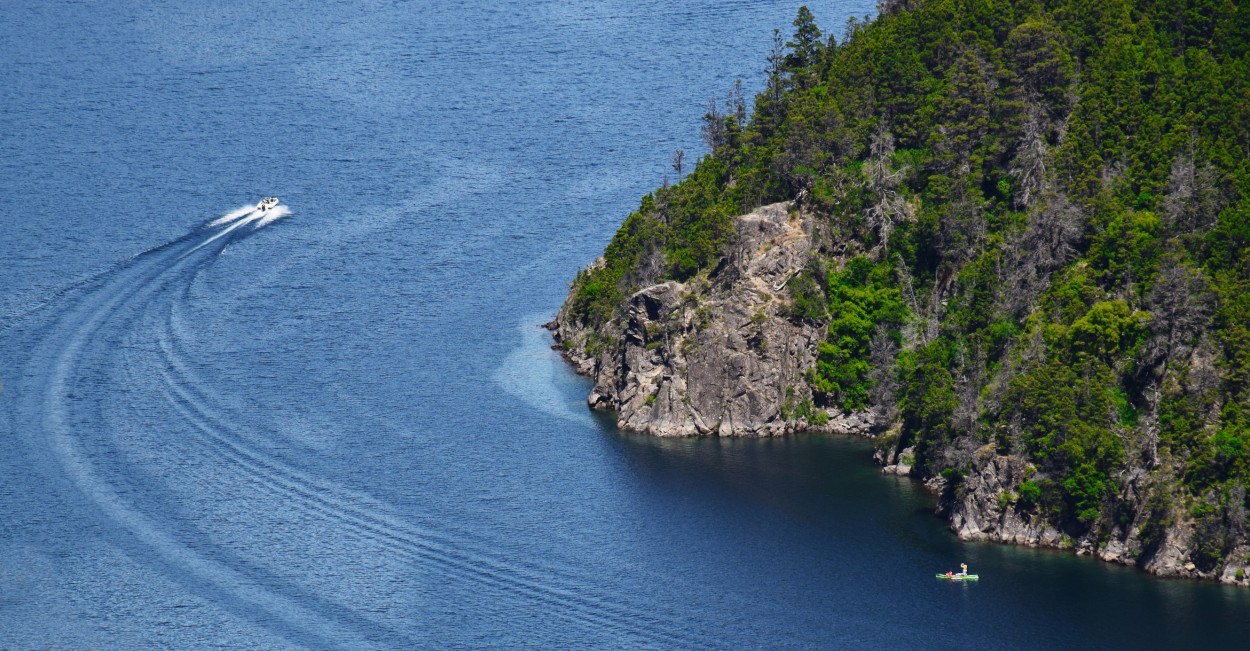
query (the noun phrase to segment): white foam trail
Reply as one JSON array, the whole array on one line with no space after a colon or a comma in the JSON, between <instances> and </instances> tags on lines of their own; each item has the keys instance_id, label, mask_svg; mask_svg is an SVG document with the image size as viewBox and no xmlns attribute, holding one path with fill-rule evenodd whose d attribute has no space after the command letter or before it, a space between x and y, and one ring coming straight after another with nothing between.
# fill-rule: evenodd
<instances>
[{"instance_id":1,"label":"white foam trail","mask_svg":"<svg viewBox=\"0 0 1250 651\"><path fill-rule=\"evenodd\" d=\"M228 227L192 248L181 256L184 258L240 227L255 220L256 217L250 215L245 218L237 220Z\"/></svg>"},{"instance_id":2,"label":"white foam trail","mask_svg":"<svg viewBox=\"0 0 1250 651\"><path fill-rule=\"evenodd\" d=\"M292 213L285 205L278 205L263 213L255 228L261 228Z\"/></svg>"},{"instance_id":3,"label":"white foam trail","mask_svg":"<svg viewBox=\"0 0 1250 651\"><path fill-rule=\"evenodd\" d=\"M290 208L280 205L265 211L252 208L245 209L241 208L226 215L210 223L210 227L223 224L229 224L229 226L186 252L183 257L193 253L242 226L249 224L254 224L254 229L262 227L291 214Z\"/></svg>"},{"instance_id":4,"label":"white foam trail","mask_svg":"<svg viewBox=\"0 0 1250 651\"><path fill-rule=\"evenodd\" d=\"M243 206L222 216L212 221L208 225L210 228L219 226L231 222L252 212L256 211L255 206Z\"/></svg>"}]
</instances>

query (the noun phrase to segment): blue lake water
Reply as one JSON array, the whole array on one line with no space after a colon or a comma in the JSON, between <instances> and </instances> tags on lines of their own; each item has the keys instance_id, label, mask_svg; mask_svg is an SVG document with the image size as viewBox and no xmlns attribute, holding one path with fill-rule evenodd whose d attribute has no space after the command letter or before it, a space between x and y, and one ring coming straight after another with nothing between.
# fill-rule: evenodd
<instances>
[{"instance_id":1,"label":"blue lake water","mask_svg":"<svg viewBox=\"0 0 1250 651\"><path fill-rule=\"evenodd\" d=\"M623 217L666 176L675 147L699 153L698 116L738 78L758 90L772 27L788 29L797 6L786 2L565 2L511 3L289 3L9 2L0 5L0 551L0 649L447 648L1243 648L1250 631L1250 593L1218 586L1170 581L1060 553L958 542L932 514L932 499L911 482L879 475L865 441L809 437L767 441L657 440L624 434L583 406L589 383L569 372L538 325L553 315L577 269L598 255ZM871 13L875 2L812 2L819 23L840 33L847 16ZM257 214L209 224L265 195L279 195L292 214L267 223ZM932 577L964 560L984 578L955 586Z\"/></svg>"}]
</instances>

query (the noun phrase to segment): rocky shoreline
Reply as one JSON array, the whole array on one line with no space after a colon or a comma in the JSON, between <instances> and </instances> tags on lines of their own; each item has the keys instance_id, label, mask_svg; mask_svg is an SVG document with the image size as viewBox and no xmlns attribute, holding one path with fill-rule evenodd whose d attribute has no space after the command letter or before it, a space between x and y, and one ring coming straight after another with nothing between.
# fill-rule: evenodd
<instances>
[{"instance_id":1,"label":"rocky shoreline","mask_svg":"<svg viewBox=\"0 0 1250 651\"><path fill-rule=\"evenodd\" d=\"M569 317L571 300L548 325L558 348L580 373L595 380L587 402L592 409L616 411L619 428L661 436L775 436L810 430L867 435L875 424L870 414L818 415L811 407L811 392L803 377L815 365L818 345L825 338L825 324L787 317L785 310L790 304L786 283L803 270L812 252L814 220L788 202L765 206L735 220L735 238L722 265L714 273L698 275L684 283L666 281L643 288L629 297L623 315L595 331Z\"/></svg>"},{"instance_id":2,"label":"rocky shoreline","mask_svg":"<svg viewBox=\"0 0 1250 651\"><path fill-rule=\"evenodd\" d=\"M913 466L914 448L898 449L892 423L870 409L851 414L814 407L806 377L815 364L827 325L791 316L788 281L805 270L815 249L817 221L790 202L768 205L735 219L733 240L721 265L684 282L664 281L633 292L620 316L594 329L571 317L572 293L553 321L547 324L558 350L582 374L595 382L586 402L591 409L615 412L620 429L663 437L702 436L768 437L805 432L864 436L880 440L876 459L885 474L913 477L939 496L938 515L948 520L952 531L961 539L1061 549L1139 568L1160 576L1213 580L1235 585L1250 586L1250 549L1236 549L1230 558L1248 559L1202 572L1190 558L1191 522L1180 519L1155 534L1149 545L1142 539L1149 515L1143 511L1101 539L1074 539L1060 531L1018 493L1034 469L1023 458L998 454L991 443L973 453L972 472L954 486L941 476L923 476ZM1131 481L1125 491L1141 488Z\"/></svg>"}]
</instances>

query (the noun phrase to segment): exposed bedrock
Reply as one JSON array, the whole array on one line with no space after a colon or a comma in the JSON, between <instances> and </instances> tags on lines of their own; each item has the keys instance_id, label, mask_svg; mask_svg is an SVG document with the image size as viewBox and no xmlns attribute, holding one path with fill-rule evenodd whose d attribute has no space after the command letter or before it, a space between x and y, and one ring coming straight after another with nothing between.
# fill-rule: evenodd
<instances>
[{"instance_id":1,"label":"exposed bedrock","mask_svg":"<svg viewBox=\"0 0 1250 651\"><path fill-rule=\"evenodd\" d=\"M786 282L804 268L812 251L813 220L785 202L762 207L736 219L734 239L721 266L682 283L669 281L646 287L631 295L623 313L595 332L569 318L569 301L549 326L559 347L580 372L596 381L587 401L592 408L617 411L620 428L662 436L769 436L807 430L867 433L872 425L870 414L828 414L830 421L817 427L789 407L812 400L804 376L815 364L818 343L825 337L826 325L787 317L785 311L790 303ZM608 343L595 347L591 340Z\"/></svg>"}]
</instances>

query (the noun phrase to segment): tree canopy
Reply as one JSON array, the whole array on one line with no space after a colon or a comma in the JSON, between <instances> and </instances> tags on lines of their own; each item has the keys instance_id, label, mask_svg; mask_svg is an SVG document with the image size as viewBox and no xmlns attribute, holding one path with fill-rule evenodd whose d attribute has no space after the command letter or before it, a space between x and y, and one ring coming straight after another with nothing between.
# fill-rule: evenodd
<instances>
[{"instance_id":1,"label":"tree canopy","mask_svg":"<svg viewBox=\"0 0 1250 651\"><path fill-rule=\"evenodd\" d=\"M1020 485L1017 508L1029 509L1075 535L1122 530L1134 508L1167 519L1180 513L1198 522L1194 547L1217 559L1245 536L1250 446L1250 10L1231 0L923 0L884 3L873 22L851 21L840 42L825 38L809 8L799 8L791 38L776 37L767 82L748 120L731 97L724 111L711 110L710 150L677 185L655 190L624 223L605 253L605 265L579 275L574 287L576 313L587 323L600 323L620 308L624 295L649 283L715 272L735 216L772 201L799 200L826 226L815 279L792 283L793 315L829 325L816 367L807 379L819 408L856 409L894 405L901 446L915 446L917 472L958 480L977 463L970 451L985 445L1028 460L1035 473ZM1153 488L1127 490L1129 479L1143 476ZM885 376L898 390L878 391Z\"/></svg>"}]
</instances>

